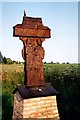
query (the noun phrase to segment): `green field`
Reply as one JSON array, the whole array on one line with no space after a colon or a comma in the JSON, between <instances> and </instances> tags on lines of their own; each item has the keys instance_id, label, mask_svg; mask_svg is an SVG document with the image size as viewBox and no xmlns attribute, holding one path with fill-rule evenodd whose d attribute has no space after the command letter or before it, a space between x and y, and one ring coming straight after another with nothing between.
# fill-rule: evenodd
<instances>
[{"instance_id":1,"label":"green field","mask_svg":"<svg viewBox=\"0 0 80 120\"><path fill-rule=\"evenodd\" d=\"M78 120L78 118L80 114L80 73L79 66L76 64L44 64L44 70L45 82L50 82L52 85L59 93L57 97L59 113L61 118L61 120ZM0 69L2 66L2 70L0 70L0 83L2 79L2 83L2 116L2 120L10 120L12 119L13 105L13 96L12 92L18 83L19 84L23 84L24 80L24 66L20 64L12 64L10 65L0 65Z\"/></svg>"}]
</instances>

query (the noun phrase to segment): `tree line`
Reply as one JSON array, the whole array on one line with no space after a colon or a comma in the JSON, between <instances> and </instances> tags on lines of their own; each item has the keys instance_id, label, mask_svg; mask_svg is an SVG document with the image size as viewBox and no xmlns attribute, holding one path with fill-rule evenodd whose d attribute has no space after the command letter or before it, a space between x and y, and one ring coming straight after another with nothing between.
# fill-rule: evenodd
<instances>
[{"instance_id":1,"label":"tree line","mask_svg":"<svg viewBox=\"0 0 80 120\"><path fill-rule=\"evenodd\" d=\"M24 64L24 62L17 61L13 60L10 59L12 58L6 58L4 55L4 58L1 52L0 53L0 63L7 64ZM45 64L61 64L58 62L56 62L56 63L52 61L50 62L42 62ZM71 64L68 62L64 63L66 62L61 63L63 64Z\"/></svg>"},{"instance_id":2,"label":"tree line","mask_svg":"<svg viewBox=\"0 0 80 120\"><path fill-rule=\"evenodd\" d=\"M12 58L6 58L4 55L4 58L2 54L0 50L0 63L5 64L24 64L24 62L17 61L13 60L10 59Z\"/></svg>"}]
</instances>

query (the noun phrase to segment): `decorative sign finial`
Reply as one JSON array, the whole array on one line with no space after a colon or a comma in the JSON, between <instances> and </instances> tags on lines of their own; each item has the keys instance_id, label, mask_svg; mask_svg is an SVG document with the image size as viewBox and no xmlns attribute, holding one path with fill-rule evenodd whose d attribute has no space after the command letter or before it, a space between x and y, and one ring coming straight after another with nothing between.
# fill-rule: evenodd
<instances>
[{"instance_id":1,"label":"decorative sign finial","mask_svg":"<svg viewBox=\"0 0 80 120\"><path fill-rule=\"evenodd\" d=\"M26 13L24 9L24 15L26 18Z\"/></svg>"}]
</instances>

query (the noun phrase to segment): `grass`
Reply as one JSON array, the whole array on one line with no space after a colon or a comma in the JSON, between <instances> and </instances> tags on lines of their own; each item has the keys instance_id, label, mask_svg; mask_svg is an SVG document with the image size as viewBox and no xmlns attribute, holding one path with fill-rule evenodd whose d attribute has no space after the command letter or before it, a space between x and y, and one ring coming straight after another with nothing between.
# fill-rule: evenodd
<instances>
[{"instance_id":1,"label":"grass","mask_svg":"<svg viewBox=\"0 0 80 120\"><path fill-rule=\"evenodd\" d=\"M50 82L52 85L59 93L57 97L59 112L61 119L62 120L78 120L78 118L80 114L80 79L80 72L79 65L75 64L45 64L44 67L44 72L45 80L46 82ZM14 64L10 65L2 65L2 70L0 70L0 74L2 77L2 104L3 102L2 110L3 108L2 115L2 120L10 120L12 119L13 107L13 96L12 92L18 83L19 84L23 84L24 78L24 66L19 64L15 65ZM1 83L1 78L0 81ZM1 64L0 66L1 68Z\"/></svg>"}]
</instances>

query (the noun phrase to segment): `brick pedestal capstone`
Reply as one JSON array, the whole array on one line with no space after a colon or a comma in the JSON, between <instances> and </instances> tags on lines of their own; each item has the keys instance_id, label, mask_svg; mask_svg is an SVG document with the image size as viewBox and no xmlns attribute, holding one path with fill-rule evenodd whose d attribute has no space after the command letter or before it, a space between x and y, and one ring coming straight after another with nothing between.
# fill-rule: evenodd
<instances>
[{"instance_id":1,"label":"brick pedestal capstone","mask_svg":"<svg viewBox=\"0 0 80 120\"><path fill-rule=\"evenodd\" d=\"M56 96L51 96L41 97L35 98L23 99L18 92L14 95L14 107L13 112L14 110L13 115L13 120L17 120L17 118L21 119L22 118L28 118L26 119L35 118L33 119L42 118L53 118L53 120L56 119L54 120L59 120L59 117L57 105Z\"/></svg>"}]
</instances>

